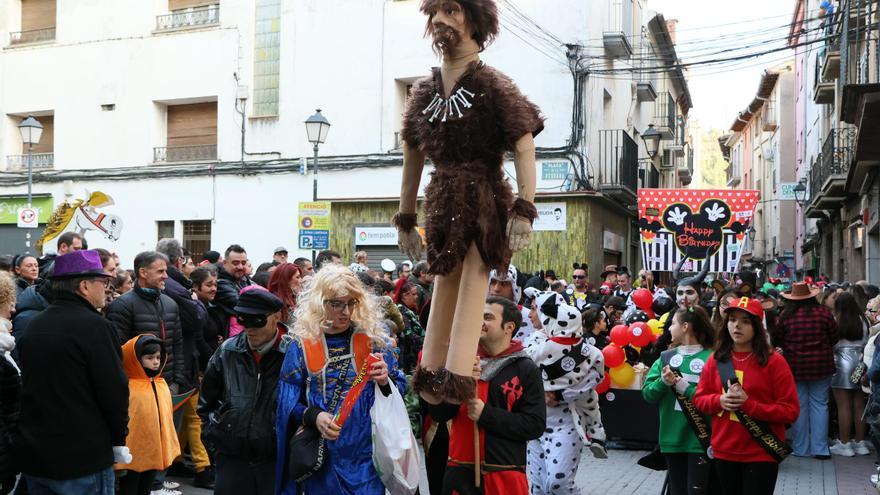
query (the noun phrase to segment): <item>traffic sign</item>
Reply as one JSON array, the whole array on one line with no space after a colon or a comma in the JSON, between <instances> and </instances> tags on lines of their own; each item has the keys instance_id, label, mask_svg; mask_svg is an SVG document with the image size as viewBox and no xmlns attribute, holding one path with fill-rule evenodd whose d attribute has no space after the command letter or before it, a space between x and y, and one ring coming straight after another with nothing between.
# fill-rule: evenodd
<instances>
[{"instance_id":1,"label":"traffic sign","mask_svg":"<svg viewBox=\"0 0 880 495\"><path fill-rule=\"evenodd\" d=\"M299 235L299 249L310 250L324 250L329 249L329 230L300 230Z\"/></svg>"},{"instance_id":2,"label":"traffic sign","mask_svg":"<svg viewBox=\"0 0 880 495\"><path fill-rule=\"evenodd\" d=\"M30 207L23 207L18 210L17 219L17 224L19 228L38 228L38 212L36 208Z\"/></svg>"}]
</instances>

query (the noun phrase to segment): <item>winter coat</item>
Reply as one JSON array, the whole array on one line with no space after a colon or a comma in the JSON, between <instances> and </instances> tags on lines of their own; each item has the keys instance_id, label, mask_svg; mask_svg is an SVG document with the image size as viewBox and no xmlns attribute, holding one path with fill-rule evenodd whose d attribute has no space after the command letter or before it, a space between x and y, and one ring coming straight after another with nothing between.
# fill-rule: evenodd
<instances>
[{"instance_id":1,"label":"winter coat","mask_svg":"<svg viewBox=\"0 0 880 495\"><path fill-rule=\"evenodd\" d=\"M13 326L13 335L17 338L24 334L34 316L46 309L54 298L48 283L41 280L39 283L26 289L18 296L16 304L16 312L12 320Z\"/></svg>"},{"instance_id":2,"label":"winter coat","mask_svg":"<svg viewBox=\"0 0 880 495\"><path fill-rule=\"evenodd\" d=\"M187 381L183 385L186 391L198 386L199 358L200 354L211 354L212 350L206 343L203 335L204 327L208 318L207 311L203 305L192 298L192 282L185 277L181 271L174 267L168 267L168 273L169 277L166 281L164 294L172 298L178 306L183 338L184 371Z\"/></svg>"},{"instance_id":3,"label":"winter coat","mask_svg":"<svg viewBox=\"0 0 880 495\"><path fill-rule=\"evenodd\" d=\"M112 325L86 300L72 293L57 295L52 305L33 319L27 332L18 340L19 364L22 371L22 398L18 432L15 440L16 458L24 474L60 480L82 477L111 467L114 463L112 447L125 444L128 409L128 385L119 355L119 349Z\"/></svg>"},{"instance_id":4,"label":"winter coat","mask_svg":"<svg viewBox=\"0 0 880 495\"><path fill-rule=\"evenodd\" d=\"M15 345L15 341L13 337L4 331L0 330L0 482L15 478L18 473L14 463L15 456L13 440L17 427L21 402L21 378L18 368L11 361L7 353L12 350ZM8 324L8 321L3 320L3 324Z\"/></svg>"},{"instance_id":5,"label":"winter coat","mask_svg":"<svg viewBox=\"0 0 880 495\"><path fill-rule=\"evenodd\" d=\"M200 353L199 360L199 369L203 374L210 359L219 347L228 337L228 326L229 320L224 311L212 303L206 303L199 301L205 307L207 316L203 330L203 339L208 349L208 353Z\"/></svg>"},{"instance_id":6,"label":"winter coat","mask_svg":"<svg viewBox=\"0 0 880 495\"><path fill-rule=\"evenodd\" d=\"M168 357L161 340L151 334L145 334L133 338L123 345L123 366L128 379L129 394L127 446L132 456L132 462L128 464L116 464L113 469L140 472L152 470L163 470L169 467L180 453L180 449L176 430L173 421L172 397L166 381L161 377L161 370L167 363ZM140 362L141 348L150 341L158 342L162 347L162 361L158 376L150 378Z\"/></svg>"},{"instance_id":7,"label":"winter coat","mask_svg":"<svg viewBox=\"0 0 880 495\"><path fill-rule=\"evenodd\" d=\"M240 290L247 286L255 284L247 275L236 281L233 276L223 268L222 264L218 264L217 267L218 274L217 291L213 302L230 316L234 316L235 313L233 309L238 301Z\"/></svg>"},{"instance_id":8,"label":"winter coat","mask_svg":"<svg viewBox=\"0 0 880 495\"><path fill-rule=\"evenodd\" d=\"M146 290L136 286L133 290L121 296L112 303L107 316L115 328L120 348L125 342L138 335L148 333L161 338L165 345L170 365L165 367L162 375L170 386L177 385L180 393L185 391L188 380L185 371L183 341L178 306L171 298L158 292Z\"/></svg>"},{"instance_id":9,"label":"winter coat","mask_svg":"<svg viewBox=\"0 0 880 495\"><path fill-rule=\"evenodd\" d=\"M258 360L250 349L244 333L225 341L210 360L203 379L199 400L198 413L202 420L202 441L212 454L235 458L255 463L274 460L276 455L275 442L275 417L279 375L284 354L278 347L281 342L284 329L279 328L275 346Z\"/></svg>"}]
</instances>

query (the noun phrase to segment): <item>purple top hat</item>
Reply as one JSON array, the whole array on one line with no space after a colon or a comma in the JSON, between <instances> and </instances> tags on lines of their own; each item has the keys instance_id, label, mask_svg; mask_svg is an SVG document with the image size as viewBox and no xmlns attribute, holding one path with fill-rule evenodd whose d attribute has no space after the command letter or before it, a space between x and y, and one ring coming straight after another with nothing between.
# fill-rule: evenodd
<instances>
[{"instance_id":1,"label":"purple top hat","mask_svg":"<svg viewBox=\"0 0 880 495\"><path fill-rule=\"evenodd\" d=\"M105 273L100 258L100 254L94 250L81 250L72 252L56 257L54 263L53 273L50 278L56 280L77 277L111 277L111 275Z\"/></svg>"}]
</instances>

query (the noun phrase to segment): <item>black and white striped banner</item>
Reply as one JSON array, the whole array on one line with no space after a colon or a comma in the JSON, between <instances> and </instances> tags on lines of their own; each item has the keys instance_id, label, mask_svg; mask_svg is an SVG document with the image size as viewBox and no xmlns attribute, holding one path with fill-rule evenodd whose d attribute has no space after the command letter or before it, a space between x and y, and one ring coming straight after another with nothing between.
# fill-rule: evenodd
<instances>
[{"instance_id":1,"label":"black and white striped banner","mask_svg":"<svg viewBox=\"0 0 880 495\"><path fill-rule=\"evenodd\" d=\"M653 271L673 271L683 256L676 247L674 242L673 233L661 230L651 241L641 240L643 266L647 269ZM718 252L709 258L710 272L727 272L734 273L738 271L738 267L744 243L744 235L742 240L737 240L737 234L725 232L721 246ZM704 261L700 260L692 260L685 262L682 272L698 272L702 270Z\"/></svg>"}]
</instances>

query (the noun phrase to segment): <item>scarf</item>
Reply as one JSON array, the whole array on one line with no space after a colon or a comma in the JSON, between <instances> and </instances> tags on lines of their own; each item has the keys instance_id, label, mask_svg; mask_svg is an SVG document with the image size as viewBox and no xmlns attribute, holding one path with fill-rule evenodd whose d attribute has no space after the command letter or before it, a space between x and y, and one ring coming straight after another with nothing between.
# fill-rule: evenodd
<instances>
[{"instance_id":1,"label":"scarf","mask_svg":"<svg viewBox=\"0 0 880 495\"><path fill-rule=\"evenodd\" d=\"M506 350L495 356L490 356L482 346L478 346L478 356L480 357L481 373L481 380L489 382L503 369L509 364L519 359L527 356L521 342L517 340L512 340L510 345Z\"/></svg>"},{"instance_id":2,"label":"scarf","mask_svg":"<svg viewBox=\"0 0 880 495\"><path fill-rule=\"evenodd\" d=\"M12 329L12 323L7 319L0 317L0 350L5 358L18 372L20 375L20 370L17 364L11 356L10 351L15 348L15 339L10 333Z\"/></svg>"}]
</instances>

